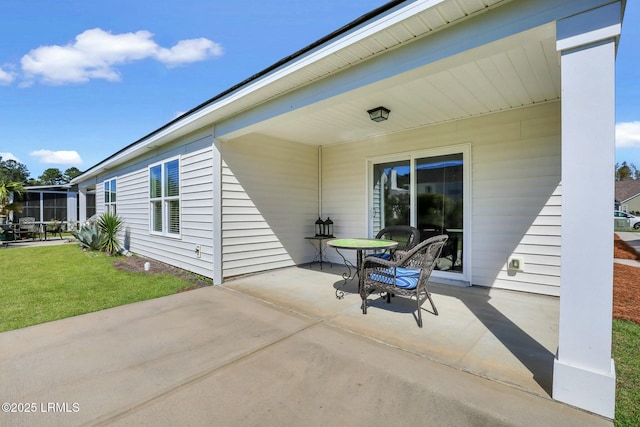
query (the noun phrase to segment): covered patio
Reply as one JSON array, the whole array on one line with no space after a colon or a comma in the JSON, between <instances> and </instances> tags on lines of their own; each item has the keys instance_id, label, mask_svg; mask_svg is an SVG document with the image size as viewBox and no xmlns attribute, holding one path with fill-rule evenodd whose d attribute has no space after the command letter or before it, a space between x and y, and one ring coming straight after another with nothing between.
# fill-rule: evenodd
<instances>
[{"instance_id":1,"label":"covered patio","mask_svg":"<svg viewBox=\"0 0 640 427\"><path fill-rule=\"evenodd\" d=\"M342 287L346 266L335 264L320 271L315 263L312 266L290 267L226 281L223 286L252 296L281 308L316 319L326 324L426 358L453 368L502 383L539 396L551 398L554 356L558 343L559 300L555 297L495 289L431 284L432 296L440 314L434 316L428 303L423 305L423 329L416 325L415 301L394 297L389 305L384 298L372 294L367 315L363 315L360 306L361 300L357 292L357 279ZM336 299L333 292L337 286L345 291L344 299Z\"/></svg>"},{"instance_id":2,"label":"covered patio","mask_svg":"<svg viewBox=\"0 0 640 427\"><path fill-rule=\"evenodd\" d=\"M598 0L550 1L397 0L380 7L214 97L116 153L72 181L79 189L82 221L83 189L95 188L98 213L115 209L126 220L125 246L133 252L213 278L214 284L238 289L295 311L322 316L322 322L341 323L345 328L399 346L447 364L498 380L612 418L615 405L615 369L611 355L612 282L611 201L614 197L611 177L614 163L615 58L625 3ZM332 287L341 277L295 267L310 262L315 254L308 240L317 216L333 219L335 235L342 238L372 237L385 226L404 224L426 231L438 227L455 241L450 265L433 273L433 281L459 287L433 286L442 315L424 318L425 328L417 328L408 307L374 301L367 317L359 313L359 299L355 294L334 302ZM387 120L374 120L368 113L379 106L389 113ZM162 172L180 184L161 191Z\"/></svg>"}]
</instances>

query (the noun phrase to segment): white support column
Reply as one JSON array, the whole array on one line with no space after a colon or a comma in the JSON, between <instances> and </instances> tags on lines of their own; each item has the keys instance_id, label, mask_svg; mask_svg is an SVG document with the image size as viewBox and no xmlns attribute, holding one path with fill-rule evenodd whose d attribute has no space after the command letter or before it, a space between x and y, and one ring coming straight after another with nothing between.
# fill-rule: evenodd
<instances>
[{"instance_id":1,"label":"white support column","mask_svg":"<svg viewBox=\"0 0 640 427\"><path fill-rule=\"evenodd\" d=\"M84 223L87 219L87 214L86 216L87 210L86 211L87 206L87 202L86 199L87 189L85 188L79 188L78 192L79 210L79 216L78 220L80 224Z\"/></svg>"},{"instance_id":2,"label":"white support column","mask_svg":"<svg viewBox=\"0 0 640 427\"><path fill-rule=\"evenodd\" d=\"M78 219L78 193L73 191L67 191L67 215L66 220L70 223L76 224Z\"/></svg>"},{"instance_id":3,"label":"white support column","mask_svg":"<svg viewBox=\"0 0 640 427\"><path fill-rule=\"evenodd\" d=\"M221 148L222 142L214 137L212 146L213 154L213 190L212 194L213 200L213 234L212 238L213 244L213 284L220 285L223 281L223 267L222 244L222 163Z\"/></svg>"},{"instance_id":4,"label":"white support column","mask_svg":"<svg viewBox=\"0 0 640 427\"><path fill-rule=\"evenodd\" d=\"M613 361L611 357L613 275L613 226L612 203L614 199L615 130L615 58L617 39L620 33L622 8L620 3L614 3L559 21L557 25L557 48L561 53L562 121L562 250L559 333L558 352L554 363L553 386L553 398L558 400L610 418L614 418L616 381Z\"/></svg>"}]
</instances>

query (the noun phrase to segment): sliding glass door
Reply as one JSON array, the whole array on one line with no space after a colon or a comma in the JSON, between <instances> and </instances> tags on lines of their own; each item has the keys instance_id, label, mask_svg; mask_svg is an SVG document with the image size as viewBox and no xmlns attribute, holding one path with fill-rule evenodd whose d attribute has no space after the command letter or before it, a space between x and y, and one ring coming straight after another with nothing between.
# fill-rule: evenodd
<instances>
[{"instance_id":1,"label":"sliding glass door","mask_svg":"<svg viewBox=\"0 0 640 427\"><path fill-rule=\"evenodd\" d=\"M386 226L402 224L414 226L420 230L422 241L434 235L445 234L450 237L438 263L436 275L448 277L459 280L465 280L465 226L468 208L465 202L468 174L465 164L465 154L468 149L459 147L455 150L436 150L411 153L398 157L370 160L369 211L370 236L375 236L378 231Z\"/></svg>"},{"instance_id":2,"label":"sliding glass door","mask_svg":"<svg viewBox=\"0 0 640 427\"><path fill-rule=\"evenodd\" d=\"M464 233L464 202L463 157L462 153L420 158L415 159L416 183L415 187L416 203L416 226L421 230L421 240L440 234L447 234L449 238L438 263L438 269L459 272L463 272L463 264L462 253Z\"/></svg>"},{"instance_id":3,"label":"sliding glass door","mask_svg":"<svg viewBox=\"0 0 640 427\"><path fill-rule=\"evenodd\" d=\"M372 205L371 213L372 227L372 235L375 236L379 231L385 227L393 225L403 225L410 224L410 192L411 172L410 163L407 159L402 161L386 162L373 165L373 182L371 195Z\"/></svg>"}]
</instances>

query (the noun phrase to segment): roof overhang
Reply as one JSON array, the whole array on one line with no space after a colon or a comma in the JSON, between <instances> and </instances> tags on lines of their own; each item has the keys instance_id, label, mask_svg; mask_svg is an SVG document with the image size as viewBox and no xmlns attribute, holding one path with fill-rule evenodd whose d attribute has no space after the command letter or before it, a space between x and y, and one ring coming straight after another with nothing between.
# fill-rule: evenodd
<instances>
[{"instance_id":1,"label":"roof overhang","mask_svg":"<svg viewBox=\"0 0 640 427\"><path fill-rule=\"evenodd\" d=\"M307 144L324 145L374 137L403 130L506 110L560 99L560 74L559 55L556 50L556 20L602 4L603 0L560 2L553 0L415 0L390 3L365 19L360 19L340 29L335 36L323 39L192 110L99 163L71 182L76 183L98 176L144 153L198 130L209 128L216 138L228 141L253 132ZM366 110L381 105L391 109L391 119L380 123L370 122Z\"/></svg>"}]
</instances>

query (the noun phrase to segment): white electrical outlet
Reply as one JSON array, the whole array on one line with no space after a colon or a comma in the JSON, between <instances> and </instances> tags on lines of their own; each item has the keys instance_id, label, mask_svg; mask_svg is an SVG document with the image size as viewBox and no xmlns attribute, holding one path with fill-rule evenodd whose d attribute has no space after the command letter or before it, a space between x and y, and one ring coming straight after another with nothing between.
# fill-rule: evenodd
<instances>
[{"instance_id":1,"label":"white electrical outlet","mask_svg":"<svg viewBox=\"0 0 640 427\"><path fill-rule=\"evenodd\" d=\"M523 257L510 257L508 261L508 269L512 271L515 271L524 272L525 262Z\"/></svg>"}]
</instances>

